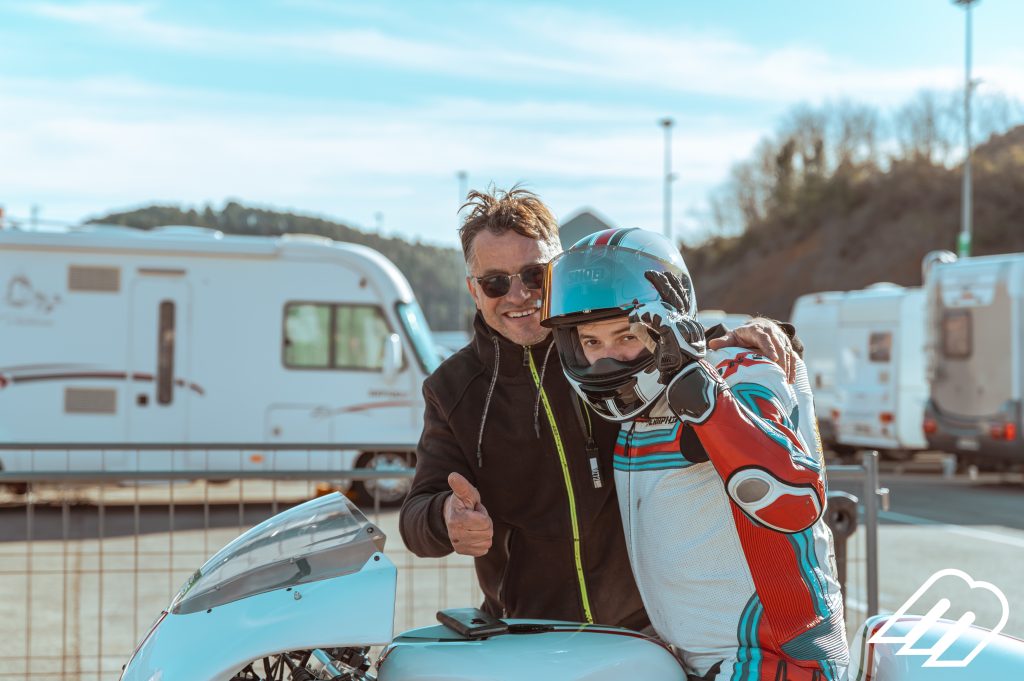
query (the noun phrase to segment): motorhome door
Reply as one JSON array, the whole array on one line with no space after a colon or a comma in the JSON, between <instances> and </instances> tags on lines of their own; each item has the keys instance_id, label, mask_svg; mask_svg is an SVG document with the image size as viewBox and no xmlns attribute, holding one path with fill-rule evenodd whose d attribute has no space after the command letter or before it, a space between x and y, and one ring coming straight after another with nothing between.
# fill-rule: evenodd
<instances>
[{"instance_id":1,"label":"motorhome door","mask_svg":"<svg viewBox=\"0 0 1024 681\"><path fill-rule=\"evenodd\" d=\"M895 408L895 377L898 367L894 345L897 328L885 323L876 323L870 325L846 324L840 330L842 385L840 395L839 441L844 444L891 448L898 446L893 423Z\"/></svg>"},{"instance_id":2,"label":"motorhome door","mask_svg":"<svg viewBox=\"0 0 1024 681\"><path fill-rule=\"evenodd\" d=\"M188 441L187 425L190 399L202 390L189 372L190 304L190 289L182 270L150 271L140 269L140 276L133 281L131 292L131 311L128 327L128 362L127 371L129 379L128 438L130 442L163 442L176 443Z\"/></svg>"}]
</instances>

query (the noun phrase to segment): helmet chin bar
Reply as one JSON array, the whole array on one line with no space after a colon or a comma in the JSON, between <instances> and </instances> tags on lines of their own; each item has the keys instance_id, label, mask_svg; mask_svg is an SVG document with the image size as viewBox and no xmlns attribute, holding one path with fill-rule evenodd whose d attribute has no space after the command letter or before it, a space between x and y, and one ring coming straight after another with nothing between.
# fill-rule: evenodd
<instances>
[{"instance_id":1,"label":"helmet chin bar","mask_svg":"<svg viewBox=\"0 0 1024 681\"><path fill-rule=\"evenodd\" d=\"M665 386L658 382L658 373L652 366L629 378L628 383L617 388L596 387L573 377L568 378L576 391L594 410L602 418L608 421L620 423L632 420L646 412L665 390Z\"/></svg>"},{"instance_id":2,"label":"helmet chin bar","mask_svg":"<svg viewBox=\"0 0 1024 681\"><path fill-rule=\"evenodd\" d=\"M586 359L575 325L558 325L553 327L555 341L566 377L576 391L594 410L602 419L612 422L626 422L644 413L664 392L665 386L658 382L659 374L655 365L654 355L647 349L632 361L620 361L609 357L601 358L592 364Z\"/></svg>"}]
</instances>

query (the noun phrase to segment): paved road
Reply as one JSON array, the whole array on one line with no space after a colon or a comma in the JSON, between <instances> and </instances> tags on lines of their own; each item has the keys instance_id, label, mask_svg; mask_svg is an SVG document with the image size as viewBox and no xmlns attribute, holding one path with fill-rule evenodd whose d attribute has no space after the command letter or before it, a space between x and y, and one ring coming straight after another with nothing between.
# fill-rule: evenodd
<instances>
[{"instance_id":1,"label":"paved road","mask_svg":"<svg viewBox=\"0 0 1024 681\"><path fill-rule=\"evenodd\" d=\"M936 474L882 474L881 485L890 488L890 510L882 512L879 534L880 605L883 611L894 611L937 571L949 568L961 570L976 580L988 582L1004 593L1010 609L1005 632L1024 638L1024 486L1019 477L980 476L976 481L963 477L947 480ZM978 624L991 627L998 622L1002 608L996 595L982 589L972 589L956 578L943 580L939 593L954 603L947 616L956 617L968 610L976 611ZM862 531L858 531L850 545L851 556L859 568L852 565L849 589L851 616L864 617L857 609L866 600L863 573L864 548ZM862 496L859 483L847 481L833 481L829 487Z\"/></svg>"}]
</instances>

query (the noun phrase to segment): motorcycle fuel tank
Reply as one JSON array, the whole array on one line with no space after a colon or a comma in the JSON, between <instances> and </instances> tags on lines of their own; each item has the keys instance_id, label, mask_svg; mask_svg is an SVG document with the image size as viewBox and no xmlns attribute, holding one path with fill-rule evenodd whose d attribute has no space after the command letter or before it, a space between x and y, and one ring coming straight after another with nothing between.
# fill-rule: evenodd
<instances>
[{"instance_id":1,"label":"motorcycle fuel tank","mask_svg":"<svg viewBox=\"0 0 1024 681\"><path fill-rule=\"evenodd\" d=\"M411 630L397 637L384 652L378 664L378 681L507 681L527 679L531 681L618 681L629 678L686 681L684 670L672 653L647 637L625 629L594 625L545 621L507 620L512 630L520 629L531 633L509 633L476 640L469 640L440 625Z\"/></svg>"}]
</instances>

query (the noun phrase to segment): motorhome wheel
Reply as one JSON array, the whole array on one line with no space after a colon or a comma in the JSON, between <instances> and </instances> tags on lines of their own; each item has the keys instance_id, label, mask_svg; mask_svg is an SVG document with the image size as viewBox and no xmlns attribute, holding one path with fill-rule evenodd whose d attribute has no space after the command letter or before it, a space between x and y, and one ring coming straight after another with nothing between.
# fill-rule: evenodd
<instances>
[{"instance_id":1,"label":"motorhome wheel","mask_svg":"<svg viewBox=\"0 0 1024 681\"><path fill-rule=\"evenodd\" d=\"M27 494L29 486L27 482L15 482L3 484L3 488L5 489L10 493L19 497ZM1 460L0 463L0 471L4 471L4 466Z\"/></svg>"},{"instance_id":2,"label":"motorhome wheel","mask_svg":"<svg viewBox=\"0 0 1024 681\"><path fill-rule=\"evenodd\" d=\"M375 497L379 497L379 503L381 507L395 507L401 505L411 487L411 478L396 478L392 479L382 478L357 481L352 485L358 499L358 503L369 506L375 504ZM385 452L363 452L357 460L356 467L377 470L400 470L415 466L415 456L411 453Z\"/></svg>"}]
</instances>

